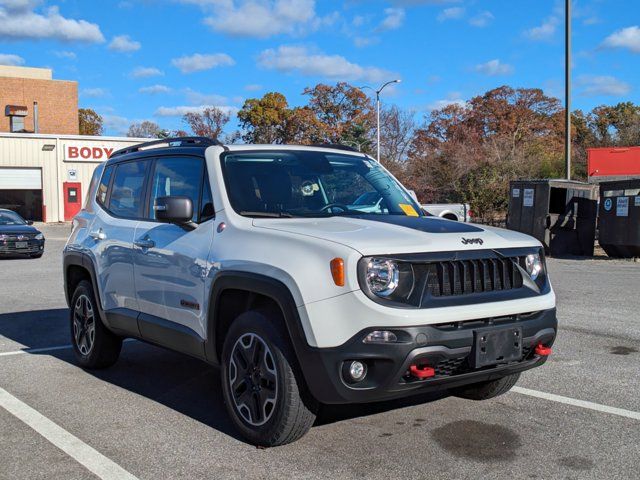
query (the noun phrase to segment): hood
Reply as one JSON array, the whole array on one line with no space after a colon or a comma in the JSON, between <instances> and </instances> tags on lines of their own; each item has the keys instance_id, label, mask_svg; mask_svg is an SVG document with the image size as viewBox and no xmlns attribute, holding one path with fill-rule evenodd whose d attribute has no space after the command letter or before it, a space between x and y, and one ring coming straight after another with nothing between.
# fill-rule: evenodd
<instances>
[{"instance_id":1,"label":"hood","mask_svg":"<svg viewBox=\"0 0 640 480\"><path fill-rule=\"evenodd\" d=\"M256 227L309 236L341 244L352 248L364 255L391 254L509 248L517 247L540 246L539 242L530 236L514 231L459 222L433 217L410 217L398 215L369 215L371 216L330 217L326 218L254 219L252 224Z\"/></svg>"},{"instance_id":2,"label":"hood","mask_svg":"<svg viewBox=\"0 0 640 480\"><path fill-rule=\"evenodd\" d=\"M13 234L34 234L41 233L37 229L32 226L28 225L0 225L0 235Z\"/></svg>"}]
</instances>

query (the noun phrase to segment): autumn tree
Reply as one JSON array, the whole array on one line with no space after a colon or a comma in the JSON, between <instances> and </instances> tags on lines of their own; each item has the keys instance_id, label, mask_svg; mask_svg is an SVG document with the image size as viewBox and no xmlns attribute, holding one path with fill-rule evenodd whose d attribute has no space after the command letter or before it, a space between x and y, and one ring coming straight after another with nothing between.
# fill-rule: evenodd
<instances>
[{"instance_id":1,"label":"autumn tree","mask_svg":"<svg viewBox=\"0 0 640 480\"><path fill-rule=\"evenodd\" d=\"M146 138L164 138L167 136L168 132L160 128L160 127L157 123L150 121L144 121L139 123L133 123L129 128L127 134L128 137Z\"/></svg>"},{"instance_id":2,"label":"autumn tree","mask_svg":"<svg viewBox=\"0 0 640 480\"><path fill-rule=\"evenodd\" d=\"M198 136L207 137L213 139L221 139L223 131L230 119L230 114L216 107L209 107L200 112L188 112L183 117L183 122L189 126L194 135Z\"/></svg>"},{"instance_id":3,"label":"autumn tree","mask_svg":"<svg viewBox=\"0 0 640 480\"><path fill-rule=\"evenodd\" d=\"M242 138L247 143L262 143L267 144L278 143L276 144L288 143L287 124L292 113L286 98L283 94L275 92L269 92L259 99L247 99L238 114L240 125L245 132Z\"/></svg>"},{"instance_id":4,"label":"autumn tree","mask_svg":"<svg viewBox=\"0 0 640 480\"><path fill-rule=\"evenodd\" d=\"M87 109L81 108L78 110L79 128L79 133L82 135L102 135L103 131L103 118L92 109Z\"/></svg>"}]
</instances>

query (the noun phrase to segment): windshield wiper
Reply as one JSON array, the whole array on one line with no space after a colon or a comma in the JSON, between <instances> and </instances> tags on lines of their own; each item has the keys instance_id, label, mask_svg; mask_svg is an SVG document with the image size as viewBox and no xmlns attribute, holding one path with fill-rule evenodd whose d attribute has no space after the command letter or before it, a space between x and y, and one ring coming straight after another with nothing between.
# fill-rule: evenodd
<instances>
[{"instance_id":1,"label":"windshield wiper","mask_svg":"<svg viewBox=\"0 0 640 480\"><path fill-rule=\"evenodd\" d=\"M253 217L277 218L293 218L292 214L285 212L268 212L246 211L240 211L239 214L244 216Z\"/></svg>"}]
</instances>

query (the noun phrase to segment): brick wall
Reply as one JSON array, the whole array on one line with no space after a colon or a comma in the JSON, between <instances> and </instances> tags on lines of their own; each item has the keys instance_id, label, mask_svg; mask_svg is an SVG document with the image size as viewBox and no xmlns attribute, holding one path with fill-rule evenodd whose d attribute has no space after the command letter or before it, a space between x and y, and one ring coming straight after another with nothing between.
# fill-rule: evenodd
<instances>
[{"instance_id":1,"label":"brick wall","mask_svg":"<svg viewBox=\"0 0 640 480\"><path fill-rule=\"evenodd\" d=\"M78 119L78 82L53 80L45 80L22 78L0 77L0 132L10 132L10 118L5 115L5 107L9 105L26 106L29 114L25 118L25 129L33 132L33 102L37 100L39 109L39 133L48 134L79 134Z\"/></svg>"}]
</instances>

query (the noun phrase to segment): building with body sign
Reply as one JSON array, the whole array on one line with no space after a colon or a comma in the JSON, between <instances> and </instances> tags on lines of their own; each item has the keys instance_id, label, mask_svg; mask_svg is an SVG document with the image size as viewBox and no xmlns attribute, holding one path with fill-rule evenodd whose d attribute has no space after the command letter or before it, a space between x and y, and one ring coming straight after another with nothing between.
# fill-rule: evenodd
<instances>
[{"instance_id":1,"label":"building with body sign","mask_svg":"<svg viewBox=\"0 0 640 480\"><path fill-rule=\"evenodd\" d=\"M0 133L0 208L7 208L17 212L28 220L51 222L70 221L81 208L95 167L106 160L112 152L148 140L136 138L70 135L54 135L30 133Z\"/></svg>"}]
</instances>

